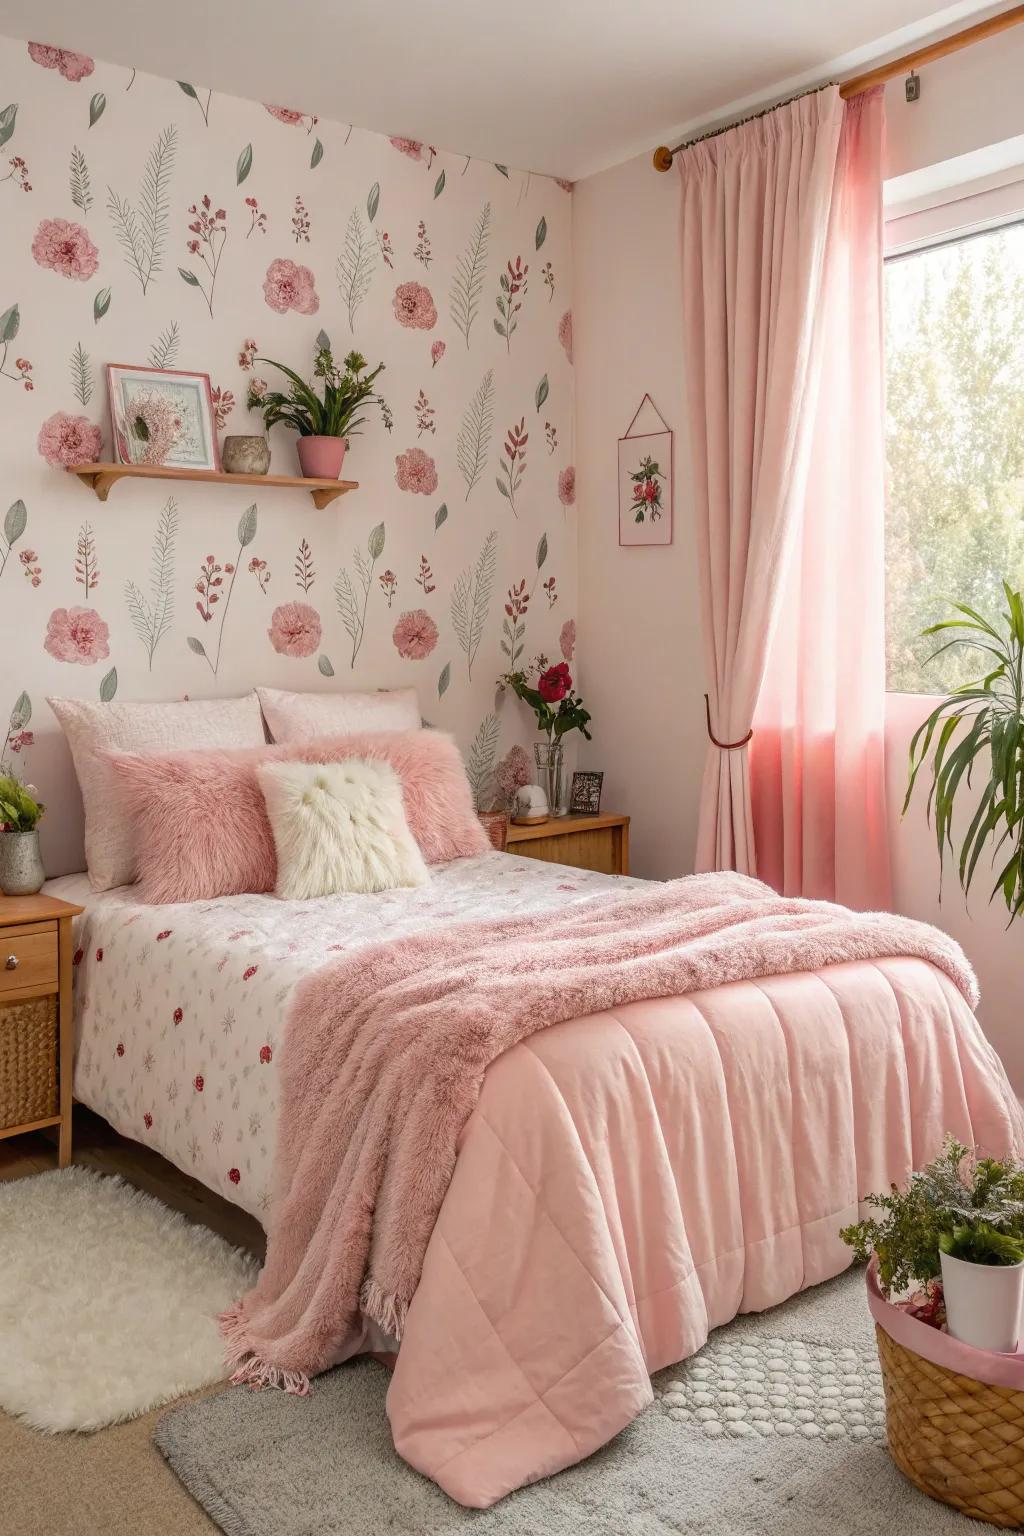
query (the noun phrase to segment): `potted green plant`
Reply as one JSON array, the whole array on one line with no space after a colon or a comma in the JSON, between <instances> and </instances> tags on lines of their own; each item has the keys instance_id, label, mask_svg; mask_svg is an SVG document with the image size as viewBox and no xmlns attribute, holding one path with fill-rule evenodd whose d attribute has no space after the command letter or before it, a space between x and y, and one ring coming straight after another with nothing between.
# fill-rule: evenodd
<instances>
[{"instance_id":1,"label":"potted green plant","mask_svg":"<svg viewBox=\"0 0 1024 1536\"><path fill-rule=\"evenodd\" d=\"M509 688L534 710L540 731L546 736L546 741L534 745L535 763L546 791L550 812L554 817L566 814L562 800L563 737L571 730L579 729L587 740L592 740L588 727L591 717L580 697L573 692L573 681L566 661L549 667L545 659L539 658L534 665L538 673L535 685L530 684L526 671L516 670L502 675L498 680L499 686Z\"/></svg>"},{"instance_id":2,"label":"potted green plant","mask_svg":"<svg viewBox=\"0 0 1024 1536\"><path fill-rule=\"evenodd\" d=\"M294 428L299 435L297 449L303 477L336 479L340 476L349 437L357 432L366 417L357 414L362 406L383 403L373 384L385 366L382 362L369 372L366 359L354 350L346 356L341 367L335 363L328 338L323 331L318 335L314 361L314 378L322 381L322 398L315 387L285 365L268 358L255 359L279 370L290 381L287 393L266 390L257 380L250 384L247 401L249 408L261 411L267 432L278 421Z\"/></svg>"},{"instance_id":3,"label":"potted green plant","mask_svg":"<svg viewBox=\"0 0 1024 1536\"><path fill-rule=\"evenodd\" d=\"M11 775L0 775L0 890L6 896L29 895L39 891L46 878L40 854L37 827L46 807L36 799L35 787L23 785Z\"/></svg>"},{"instance_id":4,"label":"potted green plant","mask_svg":"<svg viewBox=\"0 0 1024 1536\"><path fill-rule=\"evenodd\" d=\"M968 605L953 603L958 616L936 623L923 632L925 636L950 635L929 660L956 644L977 652L982 675L948 694L916 731L910 745L910 777L903 810L906 814L919 775L934 745L927 810L930 823L933 813L941 876L947 851L953 852L953 817L958 795L975 797L971 818L959 850L958 871L962 890L968 894L983 848L991 839L994 854L1010 852L999 870L990 899L1001 891L1012 921L1024 910L1024 596L1003 583L1008 609L993 623Z\"/></svg>"},{"instance_id":5,"label":"potted green plant","mask_svg":"<svg viewBox=\"0 0 1024 1536\"><path fill-rule=\"evenodd\" d=\"M976 1348L1008 1352L1016 1349L1020 1335L1021 1304L1024 1299L1024 1166L1015 1160L980 1157L950 1135L940 1155L911 1178L905 1191L893 1186L888 1195L867 1195L866 1203L883 1213L845 1228L840 1235L863 1261L876 1256L880 1288L887 1299L901 1294L915 1284L929 1286L940 1275L949 1335Z\"/></svg>"}]
</instances>

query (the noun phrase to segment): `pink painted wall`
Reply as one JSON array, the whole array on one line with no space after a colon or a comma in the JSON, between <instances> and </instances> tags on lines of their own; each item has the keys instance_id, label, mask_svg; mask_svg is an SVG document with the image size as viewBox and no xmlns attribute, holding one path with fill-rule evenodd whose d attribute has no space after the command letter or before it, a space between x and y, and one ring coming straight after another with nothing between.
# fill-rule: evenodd
<instances>
[{"instance_id":1,"label":"pink painted wall","mask_svg":"<svg viewBox=\"0 0 1024 1536\"><path fill-rule=\"evenodd\" d=\"M680 360L682 315L679 257L679 197L677 176L655 174L646 154L578 183L574 195L574 291L577 403L576 456L580 511L579 622L588 702L602 726L582 765L605 769L605 805L631 813L634 873L661 879L691 872L705 743L703 710L704 666L688 484L688 457ZM937 853L920 804L899 820L910 736L930 701L892 695L888 712L887 745L896 906L909 915L938 924L957 936L977 969L983 992L981 1016L1018 1089L1024 1090L1024 1044L1019 1027L1024 927L1005 933L1005 919L979 889L968 914L954 885L939 908ZM1022 35L968 52L927 72L921 102L908 108L900 80L888 89L891 173L901 174L1020 131L1019 70L1024 42ZM646 389L676 431L675 542L666 550L619 549L617 542L616 444Z\"/></svg>"}]
</instances>

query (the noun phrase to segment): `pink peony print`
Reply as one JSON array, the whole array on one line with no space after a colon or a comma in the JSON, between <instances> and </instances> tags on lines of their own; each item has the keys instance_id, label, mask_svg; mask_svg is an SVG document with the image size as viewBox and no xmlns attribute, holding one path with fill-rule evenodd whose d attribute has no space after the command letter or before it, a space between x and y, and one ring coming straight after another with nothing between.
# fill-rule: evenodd
<instances>
[{"instance_id":1,"label":"pink peony print","mask_svg":"<svg viewBox=\"0 0 1024 1536\"><path fill-rule=\"evenodd\" d=\"M294 125L302 122L304 114L298 111L281 106L264 104L267 111L277 120L288 125Z\"/></svg>"},{"instance_id":2,"label":"pink peony print","mask_svg":"<svg viewBox=\"0 0 1024 1536\"><path fill-rule=\"evenodd\" d=\"M102 445L102 433L100 427L90 423L84 415L71 416L63 412L56 412L42 424L37 439L38 451L50 465L57 467L99 461Z\"/></svg>"},{"instance_id":3,"label":"pink peony print","mask_svg":"<svg viewBox=\"0 0 1024 1536\"><path fill-rule=\"evenodd\" d=\"M274 649L280 654L300 658L311 656L318 648L321 637L321 620L316 610L308 604L297 602L288 602L274 609L268 634Z\"/></svg>"},{"instance_id":4,"label":"pink peony print","mask_svg":"<svg viewBox=\"0 0 1024 1536\"><path fill-rule=\"evenodd\" d=\"M573 660L576 642L576 619L568 619L563 623L560 633L560 648L563 659L567 662Z\"/></svg>"},{"instance_id":5,"label":"pink peony print","mask_svg":"<svg viewBox=\"0 0 1024 1536\"><path fill-rule=\"evenodd\" d=\"M558 480L558 495L562 505L568 507L575 504L575 466L568 466L559 473Z\"/></svg>"},{"instance_id":6,"label":"pink peony print","mask_svg":"<svg viewBox=\"0 0 1024 1536\"><path fill-rule=\"evenodd\" d=\"M35 42L28 42L28 52L33 61L47 69L57 69L64 78L72 82L78 82L94 72L94 62L92 58L83 54Z\"/></svg>"},{"instance_id":7,"label":"pink peony print","mask_svg":"<svg viewBox=\"0 0 1024 1536\"><path fill-rule=\"evenodd\" d=\"M391 137L390 142L394 148L411 159L418 161L422 159L423 143L409 138Z\"/></svg>"},{"instance_id":8,"label":"pink peony print","mask_svg":"<svg viewBox=\"0 0 1024 1536\"><path fill-rule=\"evenodd\" d=\"M109 656L109 631L107 623L91 608L74 607L54 609L48 621L44 649L57 660L68 663L91 665Z\"/></svg>"},{"instance_id":9,"label":"pink peony print","mask_svg":"<svg viewBox=\"0 0 1024 1536\"><path fill-rule=\"evenodd\" d=\"M438 478L435 461L421 449L413 447L396 457L396 481L400 489L426 495L432 494L438 488Z\"/></svg>"},{"instance_id":10,"label":"pink peony print","mask_svg":"<svg viewBox=\"0 0 1024 1536\"><path fill-rule=\"evenodd\" d=\"M94 274L99 264L99 254L86 229L78 224L60 218L42 220L32 243L32 255L39 266L50 269L67 278L86 280Z\"/></svg>"},{"instance_id":11,"label":"pink peony print","mask_svg":"<svg viewBox=\"0 0 1024 1536\"><path fill-rule=\"evenodd\" d=\"M437 323L437 311L431 293L425 286L414 281L409 281L399 285L394 295L393 304L394 311L399 323L408 328L431 330Z\"/></svg>"},{"instance_id":12,"label":"pink peony print","mask_svg":"<svg viewBox=\"0 0 1024 1536\"><path fill-rule=\"evenodd\" d=\"M426 658L436 647L439 637L437 625L424 609L416 609L402 614L393 629L393 641L400 656L406 659L419 660Z\"/></svg>"},{"instance_id":13,"label":"pink peony print","mask_svg":"<svg viewBox=\"0 0 1024 1536\"><path fill-rule=\"evenodd\" d=\"M558 328L558 338L564 349L569 362L573 363L573 329L572 310L567 310L561 318Z\"/></svg>"},{"instance_id":14,"label":"pink peony print","mask_svg":"<svg viewBox=\"0 0 1024 1536\"><path fill-rule=\"evenodd\" d=\"M277 258L268 267L263 287L265 299L269 307L282 314L290 310L310 316L319 310L319 299L316 293L314 275L310 269L291 260Z\"/></svg>"}]
</instances>

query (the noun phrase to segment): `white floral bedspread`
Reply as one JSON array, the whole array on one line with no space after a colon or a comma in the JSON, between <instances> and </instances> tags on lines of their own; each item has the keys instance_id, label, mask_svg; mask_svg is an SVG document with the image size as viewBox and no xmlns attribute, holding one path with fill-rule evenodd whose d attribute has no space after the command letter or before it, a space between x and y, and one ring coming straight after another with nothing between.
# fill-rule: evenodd
<instances>
[{"instance_id":1,"label":"white floral bedspread","mask_svg":"<svg viewBox=\"0 0 1024 1536\"><path fill-rule=\"evenodd\" d=\"M348 895L307 902L285 902L268 895L241 895L192 904L149 906L139 902L131 886L93 894L83 873L48 881L45 892L86 906L76 926L75 1004L76 1028L75 1096L124 1134L146 1144L264 1222L269 1208L278 1094L277 1062L293 987L341 951L446 923L540 911L621 885L616 878L505 854L491 853L433 868L429 886L368 896Z\"/></svg>"}]
</instances>

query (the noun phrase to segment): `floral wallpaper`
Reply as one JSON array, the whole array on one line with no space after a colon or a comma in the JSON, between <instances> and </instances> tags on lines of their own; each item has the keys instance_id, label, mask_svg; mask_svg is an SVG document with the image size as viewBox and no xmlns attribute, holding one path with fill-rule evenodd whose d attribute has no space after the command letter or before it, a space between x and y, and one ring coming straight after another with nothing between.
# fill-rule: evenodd
<instances>
[{"instance_id":1,"label":"floral wallpaper","mask_svg":"<svg viewBox=\"0 0 1024 1536\"><path fill-rule=\"evenodd\" d=\"M576 582L569 184L315 117L301 108L227 98L198 84L152 78L47 44L0 40L0 466L0 758L37 786L53 812L44 848L51 873L82 866L73 779L46 694L112 700L236 695L258 683L298 690L416 685L425 718L457 734L481 805L494 800L496 772L515 744L530 741L532 716L494 686L499 673L538 657L574 658ZM276 358L308 377L320 332L342 357L351 347L386 365L378 383L385 401L351 442L343 473L361 487L320 511L301 490L120 481L101 504L64 466L111 457L106 362L208 372L220 434L261 431L245 399L278 378L262 359ZM273 429L271 473L298 474L293 435Z\"/></svg>"}]
</instances>

